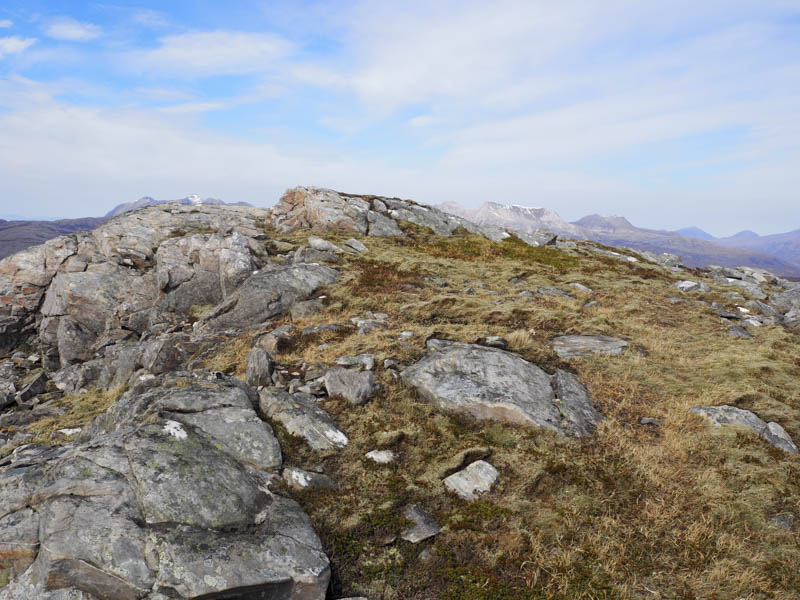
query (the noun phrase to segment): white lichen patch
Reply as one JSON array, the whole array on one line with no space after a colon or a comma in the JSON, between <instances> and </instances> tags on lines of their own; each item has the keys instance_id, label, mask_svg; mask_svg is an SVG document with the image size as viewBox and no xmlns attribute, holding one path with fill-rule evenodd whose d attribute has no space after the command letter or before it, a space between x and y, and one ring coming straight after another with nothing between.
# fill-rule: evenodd
<instances>
[{"instance_id":1,"label":"white lichen patch","mask_svg":"<svg viewBox=\"0 0 800 600\"><path fill-rule=\"evenodd\" d=\"M179 440L183 440L189 437L187 433L179 422L171 420L167 420L164 426L163 431Z\"/></svg>"}]
</instances>

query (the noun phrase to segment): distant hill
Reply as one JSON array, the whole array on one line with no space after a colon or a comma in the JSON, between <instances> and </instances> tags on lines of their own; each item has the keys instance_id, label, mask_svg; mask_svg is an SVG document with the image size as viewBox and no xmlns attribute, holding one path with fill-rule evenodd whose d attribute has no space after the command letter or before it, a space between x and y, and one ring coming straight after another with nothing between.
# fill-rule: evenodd
<instances>
[{"instance_id":1,"label":"distant hill","mask_svg":"<svg viewBox=\"0 0 800 600\"><path fill-rule=\"evenodd\" d=\"M110 218L143 207L170 203L175 202L182 204L213 205L223 205L228 204L221 200L210 198L202 199L194 194L178 200L156 200L151 197L145 197L133 202L123 203L116 206L103 217L91 217L74 219L46 220L8 220L0 219L0 259L31 246L40 244L55 237L83 230L93 229ZM240 206L252 206L248 203L238 202L229 205Z\"/></svg>"},{"instance_id":2,"label":"distant hill","mask_svg":"<svg viewBox=\"0 0 800 600\"><path fill-rule=\"evenodd\" d=\"M677 230L674 233L688 238L699 239L710 241L717 240L714 236L697 227L693 226Z\"/></svg>"},{"instance_id":3,"label":"distant hill","mask_svg":"<svg viewBox=\"0 0 800 600\"><path fill-rule=\"evenodd\" d=\"M35 221L27 220L9 221L0 219L0 259L31 246L40 244L55 237L78 231L92 229L103 223L106 218L90 218L66 219L50 221Z\"/></svg>"},{"instance_id":4,"label":"distant hill","mask_svg":"<svg viewBox=\"0 0 800 600\"><path fill-rule=\"evenodd\" d=\"M531 231L535 229L547 229L563 237L596 241L613 247L627 247L659 253L668 252L680 255L687 266L698 267L714 264L725 266L749 266L763 268L784 276L800 277L800 231L761 238L751 232L743 232L728 239L729 243L690 236L684 236L674 232L653 230L636 227L622 216L589 215L572 223L565 222L556 212L549 209L501 205L490 201L472 209L468 209L451 202L438 205L440 209L469 219L481 225L493 225L520 231ZM697 228L692 228L709 237L713 237Z\"/></svg>"},{"instance_id":5,"label":"distant hill","mask_svg":"<svg viewBox=\"0 0 800 600\"><path fill-rule=\"evenodd\" d=\"M800 229L789 232L764 236L759 236L751 232L741 232L732 237L716 240L719 244L731 247L732 246L769 254L777 257L787 262L800 265Z\"/></svg>"}]
</instances>

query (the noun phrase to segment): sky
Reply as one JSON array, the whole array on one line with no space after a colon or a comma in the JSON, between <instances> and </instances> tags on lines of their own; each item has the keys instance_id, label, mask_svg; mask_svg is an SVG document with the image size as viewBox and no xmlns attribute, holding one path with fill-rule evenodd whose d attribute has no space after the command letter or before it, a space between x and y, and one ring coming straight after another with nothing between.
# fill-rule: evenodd
<instances>
[{"instance_id":1,"label":"sky","mask_svg":"<svg viewBox=\"0 0 800 600\"><path fill-rule=\"evenodd\" d=\"M552 208L571 221L590 213L621 214L638 226L670 230L695 224L720 237L747 228L763 235L800 228L800 0L625 0L360 2L246 1L74 2L35 0L4 0L0 5L0 214L37 218L98 216L120 203L147 195L163 200L195 194L270 207L290 186L313 185L351 192L397 196L433 204L452 200L471 207L486 201Z\"/></svg>"}]
</instances>

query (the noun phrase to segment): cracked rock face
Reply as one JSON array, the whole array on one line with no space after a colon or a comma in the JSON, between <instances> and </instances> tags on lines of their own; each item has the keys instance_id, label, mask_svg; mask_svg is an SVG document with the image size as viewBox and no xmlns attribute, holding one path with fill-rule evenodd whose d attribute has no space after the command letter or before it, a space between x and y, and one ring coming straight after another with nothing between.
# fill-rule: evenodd
<instances>
[{"instance_id":1,"label":"cracked rock face","mask_svg":"<svg viewBox=\"0 0 800 600\"><path fill-rule=\"evenodd\" d=\"M602 417L591 403L588 393L574 375L560 370L553 377L516 355L499 349L470 344L450 343L428 345L441 348L402 371L401 378L408 385L416 389L422 397L444 409L482 419L499 420L548 428L562 435L577 436L590 435Z\"/></svg>"},{"instance_id":2,"label":"cracked rock face","mask_svg":"<svg viewBox=\"0 0 800 600\"><path fill-rule=\"evenodd\" d=\"M236 382L198 378L197 384L176 388L157 378L147 387L130 391L76 442L59 447L31 445L20 448L0 466L3 493L0 499L0 559L12 565L14 580L0 591L0 600L129 599L240 597L323 600L329 577L328 562L304 512L295 502L270 491L269 483L281 467L280 451L271 429L257 418L245 388Z\"/></svg>"}]
</instances>

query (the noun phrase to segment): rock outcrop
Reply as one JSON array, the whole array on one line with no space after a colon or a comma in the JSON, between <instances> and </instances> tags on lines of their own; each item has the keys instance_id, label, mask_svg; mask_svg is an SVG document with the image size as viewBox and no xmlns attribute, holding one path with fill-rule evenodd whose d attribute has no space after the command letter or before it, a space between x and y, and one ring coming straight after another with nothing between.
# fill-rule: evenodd
<instances>
[{"instance_id":1,"label":"rock outcrop","mask_svg":"<svg viewBox=\"0 0 800 600\"><path fill-rule=\"evenodd\" d=\"M295 502L270 490L270 482L281 467L281 453L271 429L257 417L245 388L237 382L188 376L188 386L175 388L168 376L147 381L129 392L76 441L59 447L32 445L21 447L0 465L3 492L0 496L0 537L3 541L3 557L13 556L16 579L0 591L1 600L35 600L74 597L76 590L98 599L132 599L230 597L245 593L285 599L324 599L330 573L328 561L306 516Z\"/></svg>"},{"instance_id":2,"label":"rock outcrop","mask_svg":"<svg viewBox=\"0 0 800 600\"><path fill-rule=\"evenodd\" d=\"M717 426L728 425L741 425L751 429L764 439L775 446L787 452L798 454L797 447L780 424L773 422L767 423L750 411L727 405L715 406L693 407L692 411L705 417Z\"/></svg>"}]
</instances>

